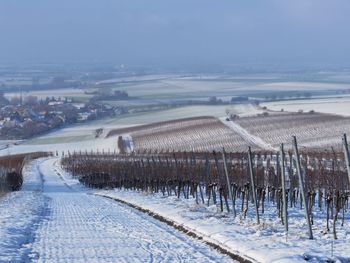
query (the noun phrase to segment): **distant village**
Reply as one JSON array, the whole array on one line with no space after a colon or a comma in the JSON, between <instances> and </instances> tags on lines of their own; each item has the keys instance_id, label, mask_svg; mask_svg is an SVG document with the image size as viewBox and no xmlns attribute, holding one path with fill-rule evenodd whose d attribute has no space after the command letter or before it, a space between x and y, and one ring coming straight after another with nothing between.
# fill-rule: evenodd
<instances>
[{"instance_id":1,"label":"distant village","mask_svg":"<svg viewBox=\"0 0 350 263\"><path fill-rule=\"evenodd\" d=\"M44 99L39 99L34 96L18 97L14 97L10 99L6 99L3 93L0 93L0 139L27 139L70 124L85 122L106 117L109 117L125 113L125 109L121 107L111 106L92 101L84 103L78 103L73 100L68 98L52 97Z\"/></svg>"}]
</instances>

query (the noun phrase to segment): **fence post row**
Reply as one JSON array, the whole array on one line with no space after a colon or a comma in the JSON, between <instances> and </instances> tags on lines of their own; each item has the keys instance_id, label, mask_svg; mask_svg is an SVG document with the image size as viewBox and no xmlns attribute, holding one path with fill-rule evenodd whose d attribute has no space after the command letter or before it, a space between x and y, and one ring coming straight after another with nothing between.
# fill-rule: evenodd
<instances>
[{"instance_id":1,"label":"fence post row","mask_svg":"<svg viewBox=\"0 0 350 263\"><path fill-rule=\"evenodd\" d=\"M304 184L304 180L303 175L301 170L300 157L298 149L296 136L293 136L293 145L295 157L297 171L299 179L299 186L302 197L303 204L305 212L305 216L307 221L309 232L309 238L313 240L313 236L311 224L309 213L308 204L307 200L305 196Z\"/></svg>"}]
</instances>

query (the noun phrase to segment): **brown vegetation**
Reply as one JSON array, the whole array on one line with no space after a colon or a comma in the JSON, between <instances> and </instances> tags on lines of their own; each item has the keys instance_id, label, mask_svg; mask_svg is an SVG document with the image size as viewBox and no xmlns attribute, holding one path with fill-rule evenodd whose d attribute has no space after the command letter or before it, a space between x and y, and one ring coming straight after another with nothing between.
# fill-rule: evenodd
<instances>
[{"instance_id":1,"label":"brown vegetation","mask_svg":"<svg viewBox=\"0 0 350 263\"><path fill-rule=\"evenodd\" d=\"M35 152L37 153L32 153L12 155L0 157L0 194L8 191L16 191L20 189L23 183L23 179L22 170L26 162L30 160L48 156L48 153L42 152Z\"/></svg>"},{"instance_id":2,"label":"brown vegetation","mask_svg":"<svg viewBox=\"0 0 350 263\"><path fill-rule=\"evenodd\" d=\"M208 205L217 204L221 210L231 211L236 215L237 210L245 218L250 207L254 207L251 203L254 192L258 214L264 214L266 203L276 208L278 217L284 222L284 206L281 175L281 159L279 152L254 151L250 157L247 152L226 153L220 152L165 152L161 153L139 152L127 155L123 154L74 154L62 159L62 165L88 187L101 188L120 188L157 193L165 195L175 195L179 198L195 198L196 202ZM285 191L287 207L297 207L302 208L300 183L296 166L297 157L299 157L305 183L304 190L308 205L308 214L313 225L313 214L315 209L325 210L328 215L326 222L329 231L329 221L331 217L336 221L339 215L343 223L348 214L350 190L344 159L344 154L340 152L301 151L297 153L289 151L285 153L284 161L286 186Z\"/></svg>"}]
</instances>

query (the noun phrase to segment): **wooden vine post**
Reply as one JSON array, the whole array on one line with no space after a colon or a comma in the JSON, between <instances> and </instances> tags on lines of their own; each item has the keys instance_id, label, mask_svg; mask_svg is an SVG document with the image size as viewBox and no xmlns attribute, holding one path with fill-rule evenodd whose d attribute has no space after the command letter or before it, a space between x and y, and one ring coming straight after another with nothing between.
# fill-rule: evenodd
<instances>
[{"instance_id":1,"label":"wooden vine post","mask_svg":"<svg viewBox=\"0 0 350 263\"><path fill-rule=\"evenodd\" d=\"M223 157L224 167L227 183L227 184L229 195L231 199L233 207L233 212L235 218L236 216L236 212L234 199L229 178L229 176L227 166L226 155L224 147L223 149L223 153L222 151Z\"/></svg>"},{"instance_id":2,"label":"wooden vine post","mask_svg":"<svg viewBox=\"0 0 350 263\"><path fill-rule=\"evenodd\" d=\"M284 147L283 142L280 147L280 156L281 165L280 163L281 170L281 174L282 192L283 210L283 216L285 228L286 232L288 232L288 221L287 206L288 206L286 198L285 179L285 158Z\"/></svg>"},{"instance_id":3,"label":"wooden vine post","mask_svg":"<svg viewBox=\"0 0 350 263\"><path fill-rule=\"evenodd\" d=\"M225 181L223 177L221 167L220 165L215 151L214 150L213 155L214 159L216 164L217 170L219 177L219 182L221 190L221 194L224 198L225 204L228 212L230 211L228 202L226 196L226 189L224 188L225 184L224 181ZM222 199L220 195L220 201L221 209L223 212L222 203Z\"/></svg>"},{"instance_id":4,"label":"wooden vine post","mask_svg":"<svg viewBox=\"0 0 350 263\"><path fill-rule=\"evenodd\" d=\"M343 147L345 159L349 181L349 186L350 184L350 160L348 144L347 140L347 136L345 133L343 136Z\"/></svg>"},{"instance_id":5,"label":"wooden vine post","mask_svg":"<svg viewBox=\"0 0 350 263\"><path fill-rule=\"evenodd\" d=\"M251 152L251 148L249 145L248 150L248 157L249 171L251 183L251 188L252 192L253 200L255 206L256 216L257 224L260 224L259 214L257 200L256 196L255 185L253 171L252 156Z\"/></svg>"},{"instance_id":6,"label":"wooden vine post","mask_svg":"<svg viewBox=\"0 0 350 263\"><path fill-rule=\"evenodd\" d=\"M312 230L310 218L308 204L308 202L305 196L304 181L303 175L301 169L300 157L298 149L296 136L293 136L293 145L295 157L297 173L299 178L299 186L302 197L303 207L304 205L305 216L307 221L309 232L309 239L313 239L313 235Z\"/></svg>"}]
</instances>

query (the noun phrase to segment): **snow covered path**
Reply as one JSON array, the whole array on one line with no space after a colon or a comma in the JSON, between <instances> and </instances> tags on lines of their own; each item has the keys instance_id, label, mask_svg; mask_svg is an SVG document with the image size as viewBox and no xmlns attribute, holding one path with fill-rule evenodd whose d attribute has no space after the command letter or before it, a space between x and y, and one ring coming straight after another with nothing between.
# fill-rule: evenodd
<instances>
[{"instance_id":1,"label":"snow covered path","mask_svg":"<svg viewBox=\"0 0 350 263\"><path fill-rule=\"evenodd\" d=\"M226 121L226 118L220 118L220 119L224 124L237 133L246 141L251 144L255 145L263 149L265 149L275 151L277 150L278 152L278 149L267 143L260 138L251 134L246 130L238 124L233 121Z\"/></svg>"},{"instance_id":2,"label":"snow covered path","mask_svg":"<svg viewBox=\"0 0 350 263\"><path fill-rule=\"evenodd\" d=\"M0 198L0 262L26 262L29 251L28 244L30 244L33 240L32 234L41 218L45 208L46 201L41 192L42 188L41 179L37 170L37 161L35 161L25 167L24 166L25 181L21 191L8 193L4 197Z\"/></svg>"},{"instance_id":3,"label":"snow covered path","mask_svg":"<svg viewBox=\"0 0 350 263\"><path fill-rule=\"evenodd\" d=\"M37 227L33 232L32 242L26 245L28 255L24 257L27 261L40 262L233 262L230 258L223 255L199 241L191 238L156 220L151 217L129 207L98 196L92 195L78 187L71 187L69 183L56 173L54 166L55 159L50 159L40 164L39 169L44 177L43 194L45 201L45 208L41 214Z\"/></svg>"}]
</instances>

